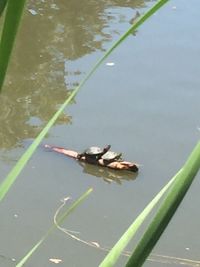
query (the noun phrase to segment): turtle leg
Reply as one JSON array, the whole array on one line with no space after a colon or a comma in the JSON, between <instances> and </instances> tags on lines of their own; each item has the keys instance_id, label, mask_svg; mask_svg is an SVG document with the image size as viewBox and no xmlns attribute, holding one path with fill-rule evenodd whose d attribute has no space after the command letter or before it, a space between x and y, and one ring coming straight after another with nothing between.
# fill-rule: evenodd
<instances>
[{"instance_id":1,"label":"turtle leg","mask_svg":"<svg viewBox=\"0 0 200 267\"><path fill-rule=\"evenodd\" d=\"M83 156L84 158L85 154L83 153L81 153L77 155L77 159L80 160L82 159Z\"/></svg>"}]
</instances>

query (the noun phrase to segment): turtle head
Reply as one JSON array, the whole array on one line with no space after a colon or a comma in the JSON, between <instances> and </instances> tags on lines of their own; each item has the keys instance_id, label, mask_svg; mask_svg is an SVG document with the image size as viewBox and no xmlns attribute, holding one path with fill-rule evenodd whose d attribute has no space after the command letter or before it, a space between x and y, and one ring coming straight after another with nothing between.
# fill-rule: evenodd
<instances>
[{"instance_id":1,"label":"turtle head","mask_svg":"<svg viewBox=\"0 0 200 267\"><path fill-rule=\"evenodd\" d=\"M111 147L111 145L107 145L104 149L105 154Z\"/></svg>"}]
</instances>

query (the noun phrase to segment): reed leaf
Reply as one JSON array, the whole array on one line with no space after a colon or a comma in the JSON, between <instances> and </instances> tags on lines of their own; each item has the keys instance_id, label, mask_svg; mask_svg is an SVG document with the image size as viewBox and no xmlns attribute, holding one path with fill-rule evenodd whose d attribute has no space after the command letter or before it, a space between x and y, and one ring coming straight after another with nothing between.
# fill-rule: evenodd
<instances>
[{"instance_id":1,"label":"reed leaf","mask_svg":"<svg viewBox=\"0 0 200 267\"><path fill-rule=\"evenodd\" d=\"M0 18L6 6L7 2L7 0L0 0Z\"/></svg>"},{"instance_id":2,"label":"reed leaf","mask_svg":"<svg viewBox=\"0 0 200 267\"><path fill-rule=\"evenodd\" d=\"M49 229L47 232L36 244L20 261L16 266L17 267L22 267L33 254L37 249L47 238L51 233L57 226L54 223ZM64 212L62 216L59 217L57 223L58 221L58 224L64 223L63 222L69 215L72 212L78 207L93 190L92 188L89 188L86 192L73 203L66 212Z\"/></svg>"},{"instance_id":3,"label":"reed leaf","mask_svg":"<svg viewBox=\"0 0 200 267\"><path fill-rule=\"evenodd\" d=\"M177 176L174 182L168 192L160 207L157 212L134 251L127 263L125 267L138 267L142 265L152 250L154 246L159 239L165 229L173 216L184 197L186 193L191 185L196 175L200 168L200 141L198 143L184 165L181 172Z\"/></svg>"},{"instance_id":4,"label":"reed leaf","mask_svg":"<svg viewBox=\"0 0 200 267\"><path fill-rule=\"evenodd\" d=\"M130 241L135 235L138 229L140 228L144 221L151 212L156 205L166 192L177 177L181 170L160 190L160 191L145 208L138 216L131 225L121 237L119 240L110 251L104 259L99 266L100 267L110 267L114 266L123 251Z\"/></svg>"},{"instance_id":5,"label":"reed leaf","mask_svg":"<svg viewBox=\"0 0 200 267\"><path fill-rule=\"evenodd\" d=\"M14 182L33 154L36 149L55 122L60 115L63 111L69 104L71 101L76 95L81 88L105 59L109 56L114 49L123 41L135 30L149 18L155 12L169 0L160 0L142 16L138 18L138 19L113 45L102 57L94 66L86 76L81 82L73 91L70 95L54 115L36 138L34 141L21 157L13 168L4 180L0 186L0 201L2 200L7 193Z\"/></svg>"},{"instance_id":6,"label":"reed leaf","mask_svg":"<svg viewBox=\"0 0 200 267\"><path fill-rule=\"evenodd\" d=\"M144 221L159 201L166 191L170 188L169 195L172 190L175 194L179 194L183 197L185 196L178 192L177 184L180 186L185 184L186 188L188 189L191 183L191 179L193 179L200 167L200 142L196 147L187 161L183 167L165 186L156 196L146 207L122 236L112 249L104 259L98 267L112 267L117 261L122 252L129 242L134 236ZM135 266L142 266L136 264L135 260L130 260L131 262L126 264L128 267ZM139 254L138 259L142 259L144 252L146 249L146 248ZM186 182L182 178L187 176L190 180ZM166 207L162 207L158 210L166 210ZM148 253L143 261L144 262L149 254ZM157 222L157 217L153 220ZM173 201L172 207L176 207L174 205Z\"/></svg>"},{"instance_id":7,"label":"reed leaf","mask_svg":"<svg viewBox=\"0 0 200 267\"><path fill-rule=\"evenodd\" d=\"M3 27L0 45L0 91L1 91L5 77L8 66L9 61L14 44L18 28L21 18L23 11L24 6L25 4L25 0L19 0L15 1L11 0L8 0L7 5L6 14ZM2 4L1 5L1 12L5 8L6 2L7 1L3 0Z\"/></svg>"}]
</instances>

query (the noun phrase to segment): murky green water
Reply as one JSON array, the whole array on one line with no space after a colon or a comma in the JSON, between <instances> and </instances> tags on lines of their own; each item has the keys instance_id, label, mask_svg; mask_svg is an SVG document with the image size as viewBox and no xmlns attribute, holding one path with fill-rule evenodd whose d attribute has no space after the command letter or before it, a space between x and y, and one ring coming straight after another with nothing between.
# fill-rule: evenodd
<instances>
[{"instance_id":1,"label":"murky green water","mask_svg":"<svg viewBox=\"0 0 200 267\"><path fill-rule=\"evenodd\" d=\"M79 232L78 237L83 240L96 242L103 247L111 247L139 213L160 189L179 169L200 137L200 104L199 76L200 44L199 24L200 8L199 1L175 1L170 2L135 33L128 38L107 60L81 90L74 101L57 122L43 142L74 149L80 151L91 145L99 145L112 144L113 150L122 151L126 159L136 161L141 164L141 170L137 176L131 174L111 171L87 165L83 166L72 160L45 150L40 146L1 204L0 239L0 266L16 266L12 259L19 260L38 241L52 223L54 214L61 204L61 199L70 196L75 199L91 186L95 190L79 209L67 219L62 227ZM138 10L141 14L151 3L147 1L63 1L47 1L29 1L18 38L4 89L0 96L0 172L2 180L49 119L63 102L71 91L90 69L108 47L130 26L130 21ZM200 239L198 234L200 221L198 209L199 204L199 174L180 208L152 253L188 259L199 260ZM99 249L95 249L73 239L57 229L33 256L26 266L52 266L49 258L57 258L63 261L57 266L97 266L107 253ZM147 262L144 266L164 266L159 257L158 262ZM124 266L126 259L122 257L117 266ZM177 266L173 260L168 259L172 266ZM134 247L134 241L128 249Z\"/></svg>"}]
</instances>

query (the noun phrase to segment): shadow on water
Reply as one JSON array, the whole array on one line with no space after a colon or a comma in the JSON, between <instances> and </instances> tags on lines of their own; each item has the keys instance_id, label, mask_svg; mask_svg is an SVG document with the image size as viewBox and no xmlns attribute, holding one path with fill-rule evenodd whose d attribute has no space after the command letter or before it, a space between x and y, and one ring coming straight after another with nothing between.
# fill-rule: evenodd
<instances>
[{"instance_id":1,"label":"shadow on water","mask_svg":"<svg viewBox=\"0 0 200 267\"><path fill-rule=\"evenodd\" d=\"M128 181L135 180L137 176L137 173L133 173L129 171L122 171L114 170L107 168L94 165L85 163L83 162L78 162L79 164L83 169L83 173L84 173L100 178L102 178L105 182L112 183L113 181L119 184L122 184L123 181Z\"/></svg>"},{"instance_id":2,"label":"shadow on water","mask_svg":"<svg viewBox=\"0 0 200 267\"><path fill-rule=\"evenodd\" d=\"M3 91L0 96L0 124L2 125L0 133L0 149L4 149L8 150L21 145L24 139L36 137L46 123L57 110L59 105L66 99L72 89L78 84L81 79L82 70L78 69L71 69L70 61L71 62L96 51L104 51L104 44L111 41L113 37L113 29L109 28L110 23L115 22L120 23L120 14L113 15L109 8L118 7L140 8L145 6L146 1L141 0L133 1L74 1L29 1L25 11L22 23L11 59L9 69ZM72 117L64 115L58 119L57 124L65 124L72 123Z\"/></svg>"}]
</instances>

